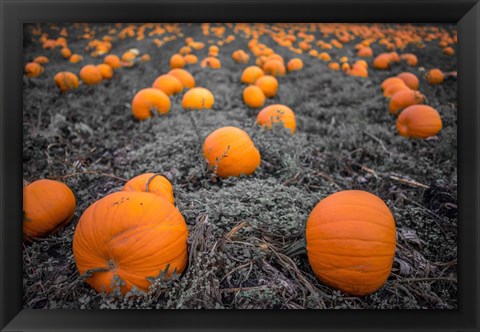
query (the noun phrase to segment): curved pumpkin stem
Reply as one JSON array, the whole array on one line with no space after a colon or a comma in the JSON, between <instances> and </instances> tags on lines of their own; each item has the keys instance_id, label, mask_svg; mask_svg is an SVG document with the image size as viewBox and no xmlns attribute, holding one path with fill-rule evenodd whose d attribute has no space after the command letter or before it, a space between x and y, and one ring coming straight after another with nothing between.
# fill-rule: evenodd
<instances>
[{"instance_id":1,"label":"curved pumpkin stem","mask_svg":"<svg viewBox=\"0 0 480 332\"><path fill-rule=\"evenodd\" d=\"M106 267L100 267L92 268L86 271L79 277L84 280L89 278L92 277L94 273L99 272L107 272L113 270L115 267L115 265L113 261L111 260L109 260Z\"/></svg>"},{"instance_id":2,"label":"curved pumpkin stem","mask_svg":"<svg viewBox=\"0 0 480 332\"><path fill-rule=\"evenodd\" d=\"M285 250L284 254L291 257L294 256L303 255L307 253L306 248L306 242L305 238L301 238L295 242L289 247Z\"/></svg>"},{"instance_id":3,"label":"curved pumpkin stem","mask_svg":"<svg viewBox=\"0 0 480 332\"><path fill-rule=\"evenodd\" d=\"M167 179L168 180L169 180L168 177L161 173L156 173L152 175L146 182L145 187L145 191L148 192L149 192L149 186L151 182L152 182L155 177L160 176L161 176Z\"/></svg>"}]
</instances>

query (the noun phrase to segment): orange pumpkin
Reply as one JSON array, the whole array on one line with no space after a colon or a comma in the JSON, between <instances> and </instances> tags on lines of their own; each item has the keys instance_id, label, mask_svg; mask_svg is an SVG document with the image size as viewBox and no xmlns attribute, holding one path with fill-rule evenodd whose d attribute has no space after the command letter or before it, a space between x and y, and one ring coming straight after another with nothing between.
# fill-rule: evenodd
<instances>
[{"instance_id":1,"label":"orange pumpkin","mask_svg":"<svg viewBox=\"0 0 480 332\"><path fill-rule=\"evenodd\" d=\"M404 81L404 82L410 89L417 90L419 89L419 81L416 75L413 74L408 72L403 72L401 73L396 76Z\"/></svg>"},{"instance_id":2,"label":"orange pumpkin","mask_svg":"<svg viewBox=\"0 0 480 332\"><path fill-rule=\"evenodd\" d=\"M417 56L411 53L405 53L407 54L403 54L399 57L403 60L409 65L414 67L418 65L418 60Z\"/></svg>"},{"instance_id":3,"label":"orange pumpkin","mask_svg":"<svg viewBox=\"0 0 480 332\"><path fill-rule=\"evenodd\" d=\"M282 61L281 61L277 59L272 59L266 61L263 67L264 74L268 74L276 77L285 75L286 71L285 66Z\"/></svg>"},{"instance_id":4,"label":"orange pumpkin","mask_svg":"<svg viewBox=\"0 0 480 332\"><path fill-rule=\"evenodd\" d=\"M216 130L207 136L204 143L203 150L204 157L208 164L210 169L216 174L221 177L240 176L241 174L248 175L252 174L260 164L260 154L247 133L240 129L235 127L224 127Z\"/></svg>"},{"instance_id":5,"label":"orange pumpkin","mask_svg":"<svg viewBox=\"0 0 480 332\"><path fill-rule=\"evenodd\" d=\"M133 178L128 181L122 189L122 191L149 192L165 199L174 205L174 194L172 185L168 179L164 176L160 174L152 173L144 173Z\"/></svg>"},{"instance_id":6,"label":"orange pumpkin","mask_svg":"<svg viewBox=\"0 0 480 332\"><path fill-rule=\"evenodd\" d=\"M184 58L187 64L196 64L198 62L198 58L193 54L188 54L184 56Z\"/></svg>"},{"instance_id":7,"label":"orange pumpkin","mask_svg":"<svg viewBox=\"0 0 480 332\"><path fill-rule=\"evenodd\" d=\"M264 127L271 128L273 123L282 123L284 127L291 130L292 134L295 133L296 127L295 113L288 107L284 105L279 104L275 104L266 107L261 110L257 116L256 122L260 125Z\"/></svg>"},{"instance_id":8,"label":"orange pumpkin","mask_svg":"<svg viewBox=\"0 0 480 332\"><path fill-rule=\"evenodd\" d=\"M389 106L389 110L390 114L397 114L400 110L404 109L409 106L417 104L423 104L424 96L419 92L415 90L404 89L399 91L394 94L390 100Z\"/></svg>"},{"instance_id":9,"label":"orange pumpkin","mask_svg":"<svg viewBox=\"0 0 480 332\"><path fill-rule=\"evenodd\" d=\"M302 60L299 58L294 58L290 60L289 60L287 64L287 69L289 72L294 71L300 70L302 69L304 65Z\"/></svg>"},{"instance_id":10,"label":"orange pumpkin","mask_svg":"<svg viewBox=\"0 0 480 332\"><path fill-rule=\"evenodd\" d=\"M69 59L70 62L73 63L77 63L83 60L83 56L82 56L78 54L72 54Z\"/></svg>"},{"instance_id":11,"label":"orange pumpkin","mask_svg":"<svg viewBox=\"0 0 480 332\"><path fill-rule=\"evenodd\" d=\"M455 54L455 50L451 47L446 47L442 50L443 54L450 56Z\"/></svg>"},{"instance_id":12,"label":"orange pumpkin","mask_svg":"<svg viewBox=\"0 0 480 332\"><path fill-rule=\"evenodd\" d=\"M428 71L425 76L426 79L430 85L435 85L442 84L444 80L444 73L439 69L432 69Z\"/></svg>"},{"instance_id":13,"label":"orange pumpkin","mask_svg":"<svg viewBox=\"0 0 480 332\"><path fill-rule=\"evenodd\" d=\"M442 128L442 121L438 112L432 107L424 105L413 105L404 109L400 114L397 120L397 125L396 123L397 130L401 136L415 138L425 138L436 135Z\"/></svg>"},{"instance_id":14,"label":"orange pumpkin","mask_svg":"<svg viewBox=\"0 0 480 332\"><path fill-rule=\"evenodd\" d=\"M237 63L248 63L249 59L249 55L244 51L242 50L237 50L233 52L232 55L233 60Z\"/></svg>"},{"instance_id":15,"label":"orange pumpkin","mask_svg":"<svg viewBox=\"0 0 480 332\"><path fill-rule=\"evenodd\" d=\"M398 84L402 84L406 85L404 81L399 77L390 77L386 79L381 83L381 87L384 92L386 88L391 85Z\"/></svg>"},{"instance_id":16,"label":"orange pumpkin","mask_svg":"<svg viewBox=\"0 0 480 332\"><path fill-rule=\"evenodd\" d=\"M183 96L182 103L182 107L185 109L192 110L197 109L195 110L204 109L211 109L214 103L214 97L210 90L200 87L196 87L191 89Z\"/></svg>"},{"instance_id":17,"label":"orange pumpkin","mask_svg":"<svg viewBox=\"0 0 480 332\"><path fill-rule=\"evenodd\" d=\"M74 194L68 186L61 182L45 179L32 182L23 188L23 233L24 237L27 241L31 241L35 238L41 238L54 233L70 222L73 217L76 206L76 202Z\"/></svg>"},{"instance_id":18,"label":"orange pumpkin","mask_svg":"<svg viewBox=\"0 0 480 332\"><path fill-rule=\"evenodd\" d=\"M340 69L340 65L336 62L330 62L328 65L329 68L335 71L341 70Z\"/></svg>"},{"instance_id":19,"label":"orange pumpkin","mask_svg":"<svg viewBox=\"0 0 480 332\"><path fill-rule=\"evenodd\" d=\"M383 54L380 54L375 58L373 62L373 67L376 69L383 70L390 69L391 57L390 55L386 53L381 53Z\"/></svg>"},{"instance_id":20,"label":"orange pumpkin","mask_svg":"<svg viewBox=\"0 0 480 332\"><path fill-rule=\"evenodd\" d=\"M150 285L148 278L157 276L168 268L167 276L171 276L174 270L178 274L183 272L187 263L187 244L188 230L184 219L178 210L167 200L154 194L143 192L128 192L123 191L113 193L97 201L88 207L81 217L75 230L73 241L73 253L77 267L81 275L91 273L86 282L98 292L112 292L114 276L118 276L123 282L120 289L124 295L134 286L140 290L147 291Z\"/></svg>"},{"instance_id":21,"label":"orange pumpkin","mask_svg":"<svg viewBox=\"0 0 480 332\"><path fill-rule=\"evenodd\" d=\"M204 59L203 59L200 65L203 68L208 67L213 69L217 69L221 68L221 63L219 59L214 57L208 57Z\"/></svg>"},{"instance_id":22,"label":"orange pumpkin","mask_svg":"<svg viewBox=\"0 0 480 332\"><path fill-rule=\"evenodd\" d=\"M178 68L183 68L186 64L186 62L183 56L179 54L174 54L170 59L170 65L171 69Z\"/></svg>"},{"instance_id":23,"label":"orange pumpkin","mask_svg":"<svg viewBox=\"0 0 480 332\"><path fill-rule=\"evenodd\" d=\"M383 95L386 97L391 97L396 93L399 91L404 90L411 90L410 88L404 84L402 80L402 83L397 83L388 85L384 91Z\"/></svg>"},{"instance_id":24,"label":"orange pumpkin","mask_svg":"<svg viewBox=\"0 0 480 332\"><path fill-rule=\"evenodd\" d=\"M277 94L278 88L278 83L277 79L273 76L269 75L265 75L263 76L262 76L256 80L255 85L259 87L267 98L272 98Z\"/></svg>"},{"instance_id":25,"label":"orange pumpkin","mask_svg":"<svg viewBox=\"0 0 480 332\"><path fill-rule=\"evenodd\" d=\"M115 55L111 54L112 55L107 55L104 59L104 63L109 65L111 68L116 69L122 67L122 63L119 57Z\"/></svg>"},{"instance_id":26,"label":"orange pumpkin","mask_svg":"<svg viewBox=\"0 0 480 332\"><path fill-rule=\"evenodd\" d=\"M315 206L308 219L306 229L306 237L308 260L316 276L325 284L349 294L360 296L371 294L380 288L386 281L391 271L396 245L396 230L394 218L386 204L378 197L365 191L353 190L348 190L335 193L323 199Z\"/></svg>"},{"instance_id":27,"label":"orange pumpkin","mask_svg":"<svg viewBox=\"0 0 480 332\"><path fill-rule=\"evenodd\" d=\"M25 75L30 78L35 78L39 76L44 72L44 68L39 64L35 62L29 62L31 63L27 63L24 68Z\"/></svg>"},{"instance_id":28,"label":"orange pumpkin","mask_svg":"<svg viewBox=\"0 0 480 332\"><path fill-rule=\"evenodd\" d=\"M61 53L62 57L66 59L70 58L70 57L72 54L71 50L69 48L65 47L61 49Z\"/></svg>"},{"instance_id":29,"label":"orange pumpkin","mask_svg":"<svg viewBox=\"0 0 480 332\"><path fill-rule=\"evenodd\" d=\"M245 104L251 108L258 108L263 106L265 102L265 96L261 88L255 85L251 85L247 87L246 87L243 92L243 100Z\"/></svg>"},{"instance_id":30,"label":"orange pumpkin","mask_svg":"<svg viewBox=\"0 0 480 332\"><path fill-rule=\"evenodd\" d=\"M183 87L189 89L195 87L195 80L193 76L187 71L183 69L177 68L178 69L174 69L170 70L168 74L176 77L182 83Z\"/></svg>"},{"instance_id":31,"label":"orange pumpkin","mask_svg":"<svg viewBox=\"0 0 480 332\"><path fill-rule=\"evenodd\" d=\"M111 79L113 76L113 70L111 66L107 64L103 63L98 65L97 66L97 67L99 70L103 79Z\"/></svg>"},{"instance_id":32,"label":"orange pumpkin","mask_svg":"<svg viewBox=\"0 0 480 332\"><path fill-rule=\"evenodd\" d=\"M260 67L256 66L250 66L246 68L245 68L241 76L241 82L245 84L255 84L256 80L260 77L264 75L264 72Z\"/></svg>"},{"instance_id":33,"label":"orange pumpkin","mask_svg":"<svg viewBox=\"0 0 480 332\"><path fill-rule=\"evenodd\" d=\"M168 74L164 75L162 75L157 78L151 87L161 90L167 94L169 96L179 93L183 90L183 86L179 79L172 75Z\"/></svg>"},{"instance_id":34,"label":"orange pumpkin","mask_svg":"<svg viewBox=\"0 0 480 332\"><path fill-rule=\"evenodd\" d=\"M103 78L101 73L99 69L94 65L85 65L81 70L79 74L80 79L87 85L95 85L101 82Z\"/></svg>"},{"instance_id":35,"label":"orange pumpkin","mask_svg":"<svg viewBox=\"0 0 480 332\"><path fill-rule=\"evenodd\" d=\"M49 63L49 59L45 56L39 56L37 57L32 61L37 63L43 65L44 65Z\"/></svg>"},{"instance_id":36,"label":"orange pumpkin","mask_svg":"<svg viewBox=\"0 0 480 332\"><path fill-rule=\"evenodd\" d=\"M171 104L169 97L162 91L158 89L152 88L146 88L141 90L137 93L133 99L132 104L132 112L135 118L139 120L144 120L153 116L157 114L165 114L169 112Z\"/></svg>"},{"instance_id":37,"label":"orange pumpkin","mask_svg":"<svg viewBox=\"0 0 480 332\"><path fill-rule=\"evenodd\" d=\"M373 50L369 47L363 47L359 49L357 53L357 56L362 57L372 57L373 55Z\"/></svg>"},{"instance_id":38,"label":"orange pumpkin","mask_svg":"<svg viewBox=\"0 0 480 332\"><path fill-rule=\"evenodd\" d=\"M61 72L57 73L54 77L54 82L59 89L63 92L77 88L79 85L79 81L77 76L71 72L65 71L66 72Z\"/></svg>"}]
</instances>

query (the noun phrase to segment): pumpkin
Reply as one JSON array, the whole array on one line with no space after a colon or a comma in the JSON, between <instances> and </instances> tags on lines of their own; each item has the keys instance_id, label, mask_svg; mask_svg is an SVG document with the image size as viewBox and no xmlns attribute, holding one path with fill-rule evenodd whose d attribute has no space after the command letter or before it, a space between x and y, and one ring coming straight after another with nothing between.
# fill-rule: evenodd
<instances>
[{"instance_id":1,"label":"pumpkin","mask_svg":"<svg viewBox=\"0 0 480 332\"><path fill-rule=\"evenodd\" d=\"M260 67L256 66L250 66L246 68L245 68L241 76L241 82L245 84L255 84L256 80L260 77L264 75L264 72Z\"/></svg>"},{"instance_id":2,"label":"pumpkin","mask_svg":"<svg viewBox=\"0 0 480 332\"><path fill-rule=\"evenodd\" d=\"M415 90L405 89L399 91L392 95L389 105L389 110L390 114L397 114L400 110L404 109L409 106L423 103L424 97L421 93Z\"/></svg>"},{"instance_id":3,"label":"pumpkin","mask_svg":"<svg viewBox=\"0 0 480 332\"><path fill-rule=\"evenodd\" d=\"M86 84L89 85L95 85L101 82L103 78L101 73L99 69L94 65L85 65L81 70L79 74L80 79Z\"/></svg>"},{"instance_id":4,"label":"pumpkin","mask_svg":"<svg viewBox=\"0 0 480 332\"><path fill-rule=\"evenodd\" d=\"M67 47L63 47L65 48L62 48L60 52L61 52L62 57L66 59L70 58L70 57L72 54L71 50Z\"/></svg>"},{"instance_id":5,"label":"pumpkin","mask_svg":"<svg viewBox=\"0 0 480 332\"><path fill-rule=\"evenodd\" d=\"M45 56L39 56L37 57L32 61L37 63L43 65L44 65L49 63L49 59Z\"/></svg>"},{"instance_id":6,"label":"pumpkin","mask_svg":"<svg viewBox=\"0 0 480 332\"><path fill-rule=\"evenodd\" d=\"M214 57L213 57L210 56L204 59L203 59L200 65L203 68L208 67L213 69L217 69L221 68L221 63L219 59Z\"/></svg>"},{"instance_id":7,"label":"pumpkin","mask_svg":"<svg viewBox=\"0 0 480 332\"><path fill-rule=\"evenodd\" d=\"M404 81L399 77L390 77L386 79L381 83L381 87L383 91L389 86L395 84L402 84L406 85Z\"/></svg>"},{"instance_id":8,"label":"pumpkin","mask_svg":"<svg viewBox=\"0 0 480 332\"><path fill-rule=\"evenodd\" d=\"M288 107L284 105L279 104L275 104L266 107L260 111L257 117L256 122L260 125L264 127L271 128L273 123L282 123L284 127L290 129L292 133L295 133L296 127L295 113Z\"/></svg>"},{"instance_id":9,"label":"pumpkin","mask_svg":"<svg viewBox=\"0 0 480 332\"><path fill-rule=\"evenodd\" d=\"M373 55L373 50L369 47L363 47L359 49L357 53L357 56L362 57L372 57Z\"/></svg>"},{"instance_id":10,"label":"pumpkin","mask_svg":"<svg viewBox=\"0 0 480 332\"><path fill-rule=\"evenodd\" d=\"M78 54L72 54L69 59L70 62L73 63L77 63L83 60L83 56L82 56Z\"/></svg>"},{"instance_id":11,"label":"pumpkin","mask_svg":"<svg viewBox=\"0 0 480 332\"><path fill-rule=\"evenodd\" d=\"M299 58L294 58L290 60L289 60L287 64L287 69L289 72L294 71L300 70L302 69L304 65L302 60Z\"/></svg>"},{"instance_id":12,"label":"pumpkin","mask_svg":"<svg viewBox=\"0 0 480 332\"><path fill-rule=\"evenodd\" d=\"M390 69L391 57L389 54L385 53L381 53L376 57L375 58L373 62L373 67L376 69L383 70Z\"/></svg>"},{"instance_id":13,"label":"pumpkin","mask_svg":"<svg viewBox=\"0 0 480 332\"><path fill-rule=\"evenodd\" d=\"M39 64L35 62L29 62L31 63L27 63L24 68L25 75L30 78L35 78L39 76L44 72L44 68Z\"/></svg>"},{"instance_id":14,"label":"pumpkin","mask_svg":"<svg viewBox=\"0 0 480 332\"><path fill-rule=\"evenodd\" d=\"M430 85L437 85L443 83L445 77L443 72L439 69L432 69L428 71L425 76L426 79Z\"/></svg>"},{"instance_id":15,"label":"pumpkin","mask_svg":"<svg viewBox=\"0 0 480 332\"><path fill-rule=\"evenodd\" d=\"M245 51L241 50L237 50L233 52L232 55L233 60L237 63L248 63L249 60L249 56Z\"/></svg>"},{"instance_id":16,"label":"pumpkin","mask_svg":"<svg viewBox=\"0 0 480 332\"><path fill-rule=\"evenodd\" d=\"M417 56L411 53L408 53L400 55L400 58L406 62L409 65L414 67L418 65L418 60Z\"/></svg>"},{"instance_id":17,"label":"pumpkin","mask_svg":"<svg viewBox=\"0 0 480 332\"><path fill-rule=\"evenodd\" d=\"M332 70L336 71L340 70L340 65L336 62L330 62L328 65L328 67Z\"/></svg>"},{"instance_id":18,"label":"pumpkin","mask_svg":"<svg viewBox=\"0 0 480 332\"><path fill-rule=\"evenodd\" d=\"M261 88L255 85L251 85L247 87L246 87L243 92L243 100L245 104L251 108L258 108L263 106L265 102L265 96Z\"/></svg>"},{"instance_id":19,"label":"pumpkin","mask_svg":"<svg viewBox=\"0 0 480 332\"><path fill-rule=\"evenodd\" d=\"M172 75L168 74L164 75L162 75L157 78L151 87L161 90L166 94L169 96L179 93L183 90L183 86L179 79Z\"/></svg>"},{"instance_id":20,"label":"pumpkin","mask_svg":"<svg viewBox=\"0 0 480 332\"><path fill-rule=\"evenodd\" d=\"M45 179L41 179L33 182L23 188L23 233L24 237L27 241L31 241L35 238L42 238L50 234L53 234L70 222L74 215L76 204L75 196L70 188L64 183L57 181Z\"/></svg>"},{"instance_id":21,"label":"pumpkin","mask_svg":"<svg viewBox=\"0 0 480 332\"><path fill-rule=\"evenodd\" d=\"M214 97L211 91L205 88L200 87L196 87L191 89L183 96L182 103L182 108L190 110L197 109L211 109L214 103Z\"/></svg>"},{"instance_id":22,"label":"pumpkin","mask_svg":"<svg viewBox=\"0 0 480 332\"><path fill-rule=\"evenodd\" d=\"M187 71L183 69L177 68L178 69L173 69L168 72L169 75L172 75L176 77L182 83L183 87L189 89L195 87L195 80L193 76Z\"/></svg>"},{"instance_id":23,"label":"pumpkin","mask_svg":"<svg viewBox=\"0 0 480 332\"><path fill-rule=\"evenodd\" d=\"M122 54L122 59L121 57L122 62L122 66L127 67L132 67L135 63L136 58L138 54L134 51L133 50L129 50Z\"/></svg>"},{"instance_id":24,"label":"pumpkin","mask_svg":"<svg viewBox=\"0 0 480 332\"><path fill-rule=\"evenodd\" d=\"M359 64L354 64L352 68L347 73L348 75L358 77L368 77L368 71L363 65Z\"/></svg>"},{"instance_id":25,"label":"pumpkin","mask_svg":"<svg viewBox=\"0 0 480 332\"><path fill-rule=\"evenodd\" d=\"M259 87L267 98L272 98L277 94L278 88L278 83L277 79L273 76L269 75L265 75L263 76L262 76L256 80L255 85Z\"/></svg>"},{"instance_id":26,"label":"pumpkin","mask_svg":"<svg viewBox=\"0 0 480 332\"><path fill-rule=\"evenodd\" d=\"M188 54L184 56L184 58L187 64L196 64L198 62L198 58L193 54Z\"/></svg>"},{"instance_id":27,"label":"pumpkin","mask_svg":"<svg viewBox=\"0 0 480 332\"><path fill-rule=\"evenodd\" d=\"M183 272L187 263L187 244L188 230L184 219L178 210L167 200L154 194L143 192L126 192L122 191L113 193L95 202L87 208L81 217L75 230L73 241L73 253L77 268L81 275L92 274L85 281L98 292L112 292L114 288L113 282L114 276L118 276L123 282L120 289L124 295L134 287L147 292L150 285L148 278L157 276L168 268L167 276L171 276L174 270L178 274Z\"/></svg>"},{"instance_id":28,"label":"pumpkin","mask_svg":"<svg viewBox=\"0 0 480 332\"><path fill-rule=\"evenodd\" d=\"M285 75L286 71L285 66L282 61L281 61L277 59L270 59L272 60L267 60L263 66L263 70L265 74L271 75L276 77Z\"/></svg>"},{"instance_id":29,"label":"pumpkin","mask_svg":"<svg viewBox=\"0 0 480 332\"><path fill-rule=\"evenodd\" d=\"M205 140L203 148L204 157L208 164L210 169L217 175L221 177L240 176L241 174L248 175L252 174L260 164L260 154L247 133L239 128L233 127L222 127L209 134Z\"/></svg>"},{"instance_id":30,"label":"pumpkin","mask_svg":"<svg viewBox=\"0 0 480 332\"><path fill-rule=\"evenodd\" d=\"M184 47L181 47L178 53L184 56L192 52L192 51L191 47L187 46L182 46Z\"/></svg>"},{"instance_id":31,"label":"pumpkin","mask_svg":"<svg viewBox=\"0 0 480 332\"><path fill-rule=\"evenodd\" d=\"M404 90L411 90L410 88L404 84L402 80L402 83L397 83L388 85L383 94L386 97L390 97L392 96L399 91Z\"/></svg>"},{"instance_id":32,"label":"pumpkin","mask_svg":"<svg viewBox=\"0 0 480 332\"><path fill-rule=\"evenodd\" d=\"M113 76L113 70L111 66L107 64L103 63L98 65L97 66L97 67L99 70L103 79L111 79Z\"/></svg>"},{"instance_id":33,"label":"pumpkin","mask_svg":"<svg viewBox=\"0 0 480 332\"><path fill-rule=\"evenodd\" d=\"M403 72L397 75L397 77L401 79L410 89L414 90L418 90L419 88L419 81L416 75L413 74L408 72Z\"/></svg>"},{"instance_id":34,"label":"pumpkin","mask_svg":"<svg viewBox=\"0 0 480 332\"><path fill-rule=\"evenodd\" d=\"M165 114L169 112L171 104L169 97L162 91L158 89L152 88L146 88L139 91L135 96L132 101L132 112L135 118L139 120L144 120L151 117L157 114Z\"/></svg>"},{"instance_id":35,"label":"pumpkin","mask_svg":"<svg viewBox=\"0 0 480 332\"><path fill-rule=\"evenodd\" d=\"M450 56L455 54L455 50L451 47L446 47L442 50L443 54Z\"/></svg>"},{"instance_id":36,"label":"pumpkin","mask_svg":"<svg viewBox=\"0 0 480 332\"><path fill-rule=\"evenodd\" d=\"M71 72L65 71L66 72L61 72L57 73L54 77L54 82L59 89L63 92L77 88L79 85L79 81L77 76Z\"/></svg>"},{"instance_id":37,"label":"pumpkin","mask_svg":"<svg viewBox=\"0 0 480 332\"><path fill-rule=\"evenodd\" d=\"M122 191L149 192L165 199L174 205L174 194L172 185L166 177L161 174L151 173L145 173L135 177L131 179L126 183L122 189Z\"/></svg>"},{"instance_id":38,"label":"pumpkin","mask_svg":"<svg viewBox=\"0 0 480 332\"><path fill-rule=\"evenodd\" d=\"M174 54L170 59L170 65L171 69L178 68L183 68L186 64L186 62L183 56L179 54Z\"/></svg>"},{"instance_id":39,"label":"pumpkin","mask_svg":"<svg viewBox=\"0 0 480 332\"><path fill-rule=\"evenodd\" d=\"M425 138L436 135L442 128L442 121L440 115L434 108L426 105L413 105L404 109L400 114L397 120L397 125L396 123L397 130L401 136L415 138Z\"/></svg>"},{"instance_id":40,"label":"pumpkin","mask_svg":"<svg viewBox=\"0 0 480 332\"><path fill-rule=\"evenodd\" d=\"M140 58L140 60L142 63L147 62L151 60L151 56L148 54L143 54Z\"/></svg>"},{"instance_id":41,"label":"pumpkin","mask_svg":"<svg viewBox=\"0 0 480 332\"><path fill-rule=\"evenodd\" d=\"M111 54L112 55L107 55L104 59L104 63L109 65L111 68L116 69L122 67L122 63L119 57L115 55Z\"/></svg>"},{"instance_id":42,"label":"pumpkin","mask_svg":"<svg viewBox=\"0 0 480 332\"><path fill-rule=\"evenodd\" d=\"M394 217L385 203L378 197L368 192L357 190L347 190L335 193L323 199L315 206L308 219L306 227L306 239L308 260L316 276L324 283L351 295L362 296L370 294L382 287L391 272L396 244L396 231Z\"/></svg>"}]
</instances>

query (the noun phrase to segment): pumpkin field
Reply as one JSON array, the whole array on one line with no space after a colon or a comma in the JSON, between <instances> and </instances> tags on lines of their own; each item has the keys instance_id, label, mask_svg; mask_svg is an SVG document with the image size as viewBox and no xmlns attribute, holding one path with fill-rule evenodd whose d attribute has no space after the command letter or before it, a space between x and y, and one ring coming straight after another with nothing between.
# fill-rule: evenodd
<instances>
[{"instance_id":1,"label":"pumpkin field","mask_svg":"<svg viewBox=\"0 0 480 332\"><path fill-rule=\"evenodd\" d=\"M24 24L23 129L23 308L46 309L457 309L457 31L456 25L414 24L284 23L234 23L56 24Z\"/></svg>"}]
</instances>

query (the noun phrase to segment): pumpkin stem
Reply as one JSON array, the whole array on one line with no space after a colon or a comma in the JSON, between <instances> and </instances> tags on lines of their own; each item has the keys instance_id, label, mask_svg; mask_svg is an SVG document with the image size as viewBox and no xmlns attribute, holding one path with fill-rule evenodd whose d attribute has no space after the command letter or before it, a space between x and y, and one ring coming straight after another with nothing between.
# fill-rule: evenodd
<instances>
[{"instance_id":1,"label":"pumpkin stem","mask_svg":"<svg viewBox=\"0 0 480 332\"><path fill-rule=\"evenodd\" d=\"M156 173L150 177L146 182L145 189L146 192L149 192L149 186L150 184L156 176L162 176L168 180L168 179L164 174L160 173Z\"/></svg>"},{"instance_id":2,"label":"pumpkin stem","mask_svg":"<svg viewBox=\"0 0 480 332\"><path fill-rule=\"evenodd\" d=\"M83 274L79 277L83 280L90 278L94 273L99 272L107 272L112 270L115 269L115 263L111 259L107 262L107 266L105 267L100 267L92 268L88 270Z\"/></svg>"},{"instance_id":3,"label":"pumpkin stem","mask_svg":"<svg viewBox=\"0 0 480 332\"><path fill-rule=\"evenodd\" d=\"M284 254L288 256L293 257L291 256L303 255L307 253L306 248L306 242L305 238L301 238L295 242L289 247L284 251Z\"/></svg>"}]
</instances>

